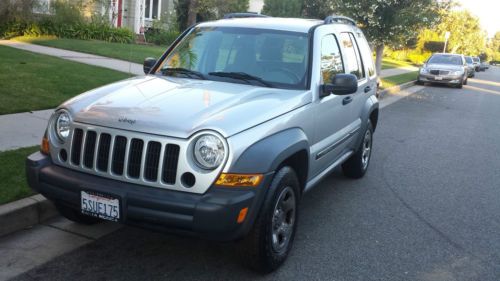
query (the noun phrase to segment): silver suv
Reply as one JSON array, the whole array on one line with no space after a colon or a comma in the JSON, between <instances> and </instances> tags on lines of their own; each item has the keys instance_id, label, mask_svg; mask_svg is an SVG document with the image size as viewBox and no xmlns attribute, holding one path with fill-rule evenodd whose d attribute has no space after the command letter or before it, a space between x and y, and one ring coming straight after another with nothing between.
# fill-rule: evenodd
<instances>
[{"instance_id":1,"label":"silver suv","mask_svg":"<svg viewBox=\"0 0 500 281\"><path fill-rule=\"evenodd\" d=\"M274 270L285 260L291 248L297 227L300 198L340 164L347 177L362 178L369 166L374 131L378 120L377 80L370 48L362 32L350 18L331 16L322 21L265 17L232 18L199 24L185 31L158 60L146 59L144 68L147 75L118 82L85 93L58 106L48 125L41 151L28 157L26 167L30 186L54 202L62 215L76 222L90 224L104 219L152 229L219 240L241 240L245 250L245 261L260 271L267 272Z\"/></svg>"}]
</instances>

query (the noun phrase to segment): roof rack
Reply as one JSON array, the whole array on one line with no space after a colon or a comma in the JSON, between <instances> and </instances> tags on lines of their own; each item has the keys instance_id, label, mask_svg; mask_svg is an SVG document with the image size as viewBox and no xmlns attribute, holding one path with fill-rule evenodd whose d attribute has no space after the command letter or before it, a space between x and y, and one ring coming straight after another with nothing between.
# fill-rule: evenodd
<instances>
[{"instance_id":1,"label":"roof rack","mask_svg":"<svg viewBox=\"0 0 500 281\"><path fill-rule=\"evenodd\" d=\"M242 12L240 13L233 13L225 14L223 18L224 19L240 18L244 18L263 17L270 17L268 16L256 13L248 12Z\"/></svg>"},{"instance_id":2,"label":"roof rack","mask_svg":"<svg viewBox=\"0 0 500 281\"><path fill-rule=\"evenodd\" d=\"M327 16L324 21L325 24L338 23L343 23L352 25L356 26L356 22L352 19L348 17L336 15L334 13L333 15Z\"/></svg>"}]
</instances>

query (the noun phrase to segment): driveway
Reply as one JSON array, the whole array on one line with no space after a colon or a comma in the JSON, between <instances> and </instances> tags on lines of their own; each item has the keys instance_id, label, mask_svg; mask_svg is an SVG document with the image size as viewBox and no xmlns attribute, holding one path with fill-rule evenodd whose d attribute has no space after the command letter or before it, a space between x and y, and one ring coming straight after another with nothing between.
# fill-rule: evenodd
<instances>
[{"instance_id":1,"label":"driveway","mask_svg":"<svg viewBox=\"0 0 500 281\"><path fill-rule=\"evenodd\" d=\"M150 232L129 227L122 228L88 245L53 260L18 277L18 280L282 280L500 280L500 99L500 68L493 68L485 72L478 73L462 90L439 86L430 86L382 109L375 137L371 167L362 180L348 180L337 170L303 198L300 210L300 223L293 250L288 260L280 270L264 277L246 269L239 260L238 249L233 243L223 244Z\"/></svg>"}]
</instances>

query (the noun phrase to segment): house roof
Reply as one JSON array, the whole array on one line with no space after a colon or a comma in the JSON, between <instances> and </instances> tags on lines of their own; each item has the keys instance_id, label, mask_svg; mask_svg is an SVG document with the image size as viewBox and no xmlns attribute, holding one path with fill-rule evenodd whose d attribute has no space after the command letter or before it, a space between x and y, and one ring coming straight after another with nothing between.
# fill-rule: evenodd
<instances>
[{"instance_id":1,"label":"house roof","mask_svg":"<svg viewBox=\"0 0 500 281\"><path fill-rule=\"evenodd\" d=\"M320 20L303 19L295 18L278 18L274 17L260 18L254 17L256 18L239 18L225 19L214 21L201 23L197 26L204 27L233 27L250 28L269 29L289 31L300 32L308 32L310 28L316 25L324 23L324 21Z\"/></svg>"}]
</instances>

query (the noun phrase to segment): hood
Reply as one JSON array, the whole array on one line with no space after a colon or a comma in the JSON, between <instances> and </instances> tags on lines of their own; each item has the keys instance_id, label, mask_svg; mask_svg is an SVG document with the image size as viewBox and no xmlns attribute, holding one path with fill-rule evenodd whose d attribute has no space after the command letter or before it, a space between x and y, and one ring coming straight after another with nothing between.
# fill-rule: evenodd
<instances>
[{"instance_id":1,"label":"hood","mask_svg":"<svg viewBox=\"0 0 500 281\"><path fill-rule=\"evenodd\" d=\"M458 71L463 70L463 66L461 65L442 64L427 64L426 67L427 69L436 70L441 70Z\"/></svg>"},{"instance_id":2,"label":"hood","mask_svg":"<svg viewBox=\"0 0 500 281\"><path fill-rule=\"evenodd\" d=\"M201 130L214 130L226 137L230 136L300 107L311 102L312 96L311 91L301 90L286 90L215 81L149 76L142 76L129 79L98 88L78 96L68 101L61 106L69 110L75 121L90 124L147 133L182 138L186 138Z\"/></svg>"}]
</instances>

